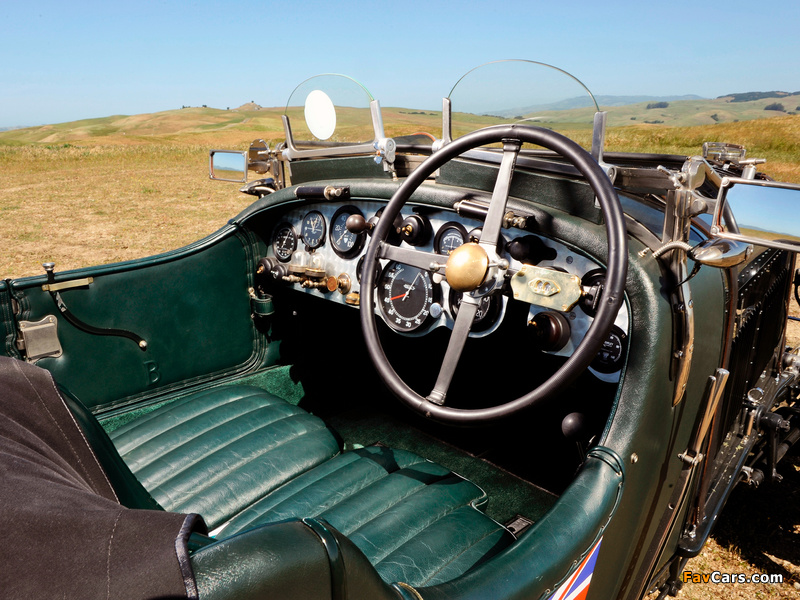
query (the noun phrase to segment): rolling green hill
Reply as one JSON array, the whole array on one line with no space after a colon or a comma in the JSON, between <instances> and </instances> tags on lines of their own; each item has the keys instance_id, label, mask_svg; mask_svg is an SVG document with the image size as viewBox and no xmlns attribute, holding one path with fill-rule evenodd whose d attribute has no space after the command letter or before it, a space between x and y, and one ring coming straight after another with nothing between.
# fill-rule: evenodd
<instances>
[{"instance_id":1,"label":"rolling green hill","mask_svg":"<svg viewBox=\"0 0 800 600\"><path fill-rule=\"evenodd\" d=\"M133 143L146 141L154 135L166 140L200 136L204 134L235 133L239 137L261 137L268 140L282 137L281 108L261 108L251 102L235 109L187 108L137 115L120 115L4 131L0 132L0 144L39 143L45 144L85 142L115 143ZM665 102L642 102L620 106L600 107L608 111L609 125L615 127L642 125L659 125L679 127L728 123L788 116L800 111L800 95L781 93L749 93L732 95L714 99L696 99ZM437 136L440 132L440 112L400 108L384 108L384 121L389 135L423 129ZM576 108L564 111L540 111L523 115L544 126L578 122L591 123L592 109ZM498 119L492 116L460 114L456 120L471 128L498 123ZM766 106L781 104L785 110L766 110ZM346 115L342 122L349 122Z\"/></svg>"},{"instance_id":2,"label":"rolling green hill","mask_svg":"<svg viewBox=\"0 0 800 600\"><path fill-rule=\"evenodd\" d=\"M645 102L608 108L609 128L606 148L610 151L698 154L705 141L723 141L747 146L748 156L769 159L769 172L780 179L800 182L800 115L793 114L800 105L800 94L788 94L778 97L757 93L732 95L710 100L691 99L666 102ZM4 146L51 147L68 145L83 146L148 146L212 148L246 148L253 139L275 142L284 139L281 117L284 108L265 108L249 103L235 109L187 108L131 116L121 115L0 132L0 155ZM393 137L422 131L441 138L441 112L384 106L382 110L387 135ZM562 112L544 111L526 116L532 123L567 132L578 141L587 142L590 138L591 109L578 108ZM503 122L500 117L455 112L453 116L454 135L460 135L467 131ZM373 135L364 109L339 110L337 130L366 132L368 136ZM299 137L303 128L299 114L293 117L294 131ZM764 109L775 102L783 104L785 112Z\"/></svg>"}]
</instances>

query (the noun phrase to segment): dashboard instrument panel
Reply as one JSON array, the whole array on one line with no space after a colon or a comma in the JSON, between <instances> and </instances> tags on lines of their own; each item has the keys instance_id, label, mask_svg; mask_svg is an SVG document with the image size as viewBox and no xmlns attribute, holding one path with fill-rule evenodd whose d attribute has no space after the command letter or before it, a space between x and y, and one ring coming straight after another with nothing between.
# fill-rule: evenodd
<instances>
[{"instance_id":1,"label":"dashboard instrument panel","mask_svg":"<svg viewBox=\"0 0 800 600\"><path fill-rule=\"evenodd\" d=\"M262 234L268 243L266 260L271 266L271 277L276 283L344 305L359 305L363 257L369 238L369 224L362 231L350 231L347 219L356 214L356 221L374 225L386 203L381 201L350 199L346 203L324 202L290 206L279 218L271 230ZM382 260L376 271L376 313L394 331L404 335L421 336L438 327L453 327L462 295L449 287L445 277L396 262ZM565 272L582 279L584 290L602 281L603 267L595 260L556 240L517 229L504 229L498 250L509 261L511 274L528 264ZM480 235L482 222L478 219L461 216L449 209L433 209L408 205L397 224L398 235L392 238L392 243L446 256L462 244ZM593 312L580 303L569 311L553 315L553 310L532 304L528 305L528 325L545 322L559 325L560 343L544 350L554 355L571 356L593 321ZM590 370L598 379L611 382L618 381L627 351L628 309L623 304L612 332ZM498 292L482 298L472 326L471 337L489 336L504 320L511 294ZM424 222L431 235L414 239L400 231L402 223Z\"/></svg>"}]
</instances>

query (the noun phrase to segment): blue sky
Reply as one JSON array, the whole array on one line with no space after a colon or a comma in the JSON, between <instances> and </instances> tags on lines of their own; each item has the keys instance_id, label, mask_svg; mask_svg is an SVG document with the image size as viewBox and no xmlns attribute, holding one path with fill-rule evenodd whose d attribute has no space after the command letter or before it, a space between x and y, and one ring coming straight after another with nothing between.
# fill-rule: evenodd
<instances>
[{"instance_id":1,"label":"blue sky","mask_svg":"<svg viewBox=\"0 0 800 600\"><path fill-rule=\"evenodd\" d=\"M362 81L383 105L440 109L441 99L464 72L481 63L502 58L524 58L554 64L576 75L597 95L697 95L712 97L734 92L779 90L800 92L800 5L796 0L740 1L603 2L596 0L528 0L439 2L411 0L385 2L224 1L67 2L3 0L0 4L0 127L53 123L118 114L136 114L192 106L235 107L252 100L264 106L282 106L297 83L321 72L341 72Z\"/></svg>"}]
</instances>

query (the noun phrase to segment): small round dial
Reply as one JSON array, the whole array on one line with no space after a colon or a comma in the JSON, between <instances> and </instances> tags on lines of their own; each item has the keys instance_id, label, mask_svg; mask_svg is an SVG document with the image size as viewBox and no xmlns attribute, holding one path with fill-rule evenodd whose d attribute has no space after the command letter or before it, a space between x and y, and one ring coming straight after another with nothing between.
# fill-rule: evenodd
<instances>
[{"instance_id":1,"label":"small round dial","mask_svg":"<svg viewBox=\"0 0 800 600\"><path fill-rule=\"evenodd\" d=\"M310 211L303 219L301 226L301 235L306 246L310 249L314 249L319 247L325 242L326 228L326 224L324 216L318 211Z\"/></svg>"},{"instance_id":2,"label":"small round dial","mask_svg":"<svg viewBox=\"0 0 800 600\"><path fill-rule=\"evenodd\" d=\"M422 326L430 315L431 306L435 301L434 297L435 289L429 272L415 267L391 261L382 274L379 286L379 303L380 309L388 325L398 331L412 331Z\"/></svg>"},{"instance_id":3,"label":"small round dial","mask_svg":"<svg viewBox=\"0 0 800 600\"><path fill-rule=\"evenodd\" d=\"M434 248L437 253L450 256L451 252L468 241L466 228L459 223L452 221L441 226L437 232L434 242Z\"/></svg>"},{"instance_id":4,"label":"small round dial","mask_svg":"<svg viewBox=\"0 0 800 600\"><path fill-rule=\"evenodd\" d=\"M500 296L496 294L488 295L482 297L476 313L473 319L472 331L484 331L490 328L495 322L500 312L502 306L502 302ZM454 318L457 316L463 296L463 294L451 289L449 297L450 308Z\"/></svg>"},{"instance_id":5,"label":"small round dial","mask_svg":"<svg viewBox=\"0 0 800 600\"><path fill-rule=\"evenodd\" d=\"M353 258L359 254L364 245L366 238L366 230L359 233L352 232L346 227L346 223L349 217L356 215L363 217L362 212L354 206L350 205L346 205L339 208L333 215L330 226L329 238L331 246L336 254L343 258Z\"/></svg>"},{"instance_id":6,"label":"small round dial","mask_svg":"<svg viewBox=\"0 0 800 600\"><path fill-rule=\"evenodd\" d=\"M297 235L292 225L286 221L277 226L273 238L272 246L276 257L279 261L284 262L289 261L293 253L297 247Z\"/></svg>"},{"instance_id":7,"label":"small round dial","mask_svg":"<svg viewBox=\"0 0 800 600\"><path fill-rule=\"evenodd\" d=\"M598 372L608 374L617 372L621 369L627 350L627 336L625 332L615 325L609 333L600 350L590 365L594 369Z\"/></svg>"}]
</instances>

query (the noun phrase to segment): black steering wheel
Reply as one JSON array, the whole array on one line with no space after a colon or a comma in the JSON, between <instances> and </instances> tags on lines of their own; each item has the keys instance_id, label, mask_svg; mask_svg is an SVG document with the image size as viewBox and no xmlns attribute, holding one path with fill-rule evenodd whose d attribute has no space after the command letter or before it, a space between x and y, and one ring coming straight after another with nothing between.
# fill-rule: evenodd
<instances>
[{"instance_id":1,"label":"black steering wheel","mask_svg":"<svg viewBox=\"0 0 800 600\"><path fill-rule=\"evenodd\" d=\"M625 223L618 197L608 177L591 155L571 140L550 130L524 125L502 125L485 128L468 134L447 145L426 159L405 181L394 194L373 231L363 264L360 309L361 324L369 354L380 375L395 395L412 409L435 420L456 424L469 424L500 419L537 404L561 391L589 366L609 333L622 303L627 270L627 239ZM608 254L604 288L593 323L575 351L549 379L525 395L501 405L478 409L461 409L444 406L447 393L482 298L501 287L509 275L508 262L499 253L497 248L514 170L521 146L525 141L556 152L565 158L584 176L598 199L605 220ZM464 294L434 388L426 398L409 387L392 367L384 352L378 336L375 312L376 267L379 259L392 260L433 272L443 273L452 288ZM417 188L435 171L447 162L473 148L503 142L502 159L479 243L465 243L450 254L445 265L443 256L386 243L395 219Z\"/></svg>"}]
</instances>

